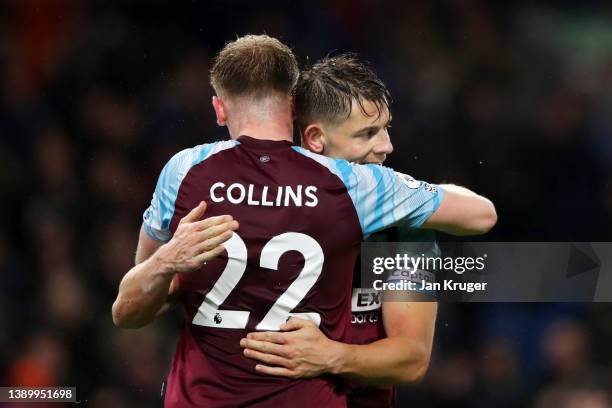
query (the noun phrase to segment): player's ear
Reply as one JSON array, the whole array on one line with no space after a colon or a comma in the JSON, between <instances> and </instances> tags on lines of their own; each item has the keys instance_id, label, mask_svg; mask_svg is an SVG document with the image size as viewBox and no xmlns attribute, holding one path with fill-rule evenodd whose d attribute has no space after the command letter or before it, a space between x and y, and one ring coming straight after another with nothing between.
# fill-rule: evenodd
<instances>
[{"instance_id":1,"label":"player's ear","mask_svg":"<svg viewBox=\"0 0 612 408\"><path fill-rule=\"evenodd\" d=\"M312 124L307 126L303 133L303 138L302 142L303 146L312 151L316 153L322 153L324 149L325 144L325 140L323 130L319 124Z\"/></svg>"},{"instance_id":2,"label":"player's ear","mask_svg":"<svg viewBox=\"0 0 612 408\"><path fill-rule=\"evenodd\" d=\"M220 126L226 126L227 122L227 114L226 116L225 106L222 100L217 96L213 96L212 101L213 108L214 108L217 120L217 124Z\"/></svg>"}]
</instances>

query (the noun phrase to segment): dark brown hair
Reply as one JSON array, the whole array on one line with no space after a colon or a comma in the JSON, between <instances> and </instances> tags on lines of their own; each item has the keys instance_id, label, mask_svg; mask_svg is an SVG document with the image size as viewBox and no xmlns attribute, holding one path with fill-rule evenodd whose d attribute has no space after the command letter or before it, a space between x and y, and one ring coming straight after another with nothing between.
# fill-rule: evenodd
<instances>
[{"instance_id":1,"label":"dark brown hair","mask_svg":"<svg viewBox=\"0 0 612 408\"><path fill-rule=\"evenodd\" d=\"M385 108L388 109L391 102L391 96L385 85L377 76L366 61L360 61L356 54L348 53L332 57L326 57L308 69L303 71L296 87L295 104L298 128L300 136L306 126L315 121L330 123L337 123L348 118L351 113L353 99L358 103L363 113L367 115L363 105L363 101L369 101L375 104L380 116Z\"/></svg>"},{"instance_id":2,"label":"dark brown hair","mask_svg":"<svg viewBox=\"0 0 612 408\"><path fill-rule=\"evenodd\" d=\"M265 35L246 35L225 45L216 58L210 73L210 81L216 92L231 96L243 96L254 95L263 96L275 92L290 94L295 88L299 75L298 63L293 53L289 47L276 39Z\"/></svg>"}]
</instances>

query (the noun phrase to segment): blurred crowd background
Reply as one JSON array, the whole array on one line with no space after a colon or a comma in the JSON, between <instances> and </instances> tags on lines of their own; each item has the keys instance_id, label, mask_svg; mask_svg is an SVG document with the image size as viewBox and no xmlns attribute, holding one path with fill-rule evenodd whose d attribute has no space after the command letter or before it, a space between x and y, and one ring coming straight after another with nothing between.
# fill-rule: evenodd
<instances>
[{"instance_id":1,"label":"blurred crowd background","mask_svg":"<svg viewBox=\"0 0 612 408\"><path fill-rule=\"evenodd\" d=\"M396 149L387 164L424 180L463 184L491 198L498 208L499 224L485 239L492 241L609 241L612 228L612 5L604 1L490 2L476 0L418 1L335 0L256 2L158 1L0 0L0 315L0 385L75 385L80 399L92 407L157 407L160 384L169 366L181 320L175 312L143 330L127 331L113 328L110 311L121 276L132 267L138 230L162 166L176 150L226 137L226 130L215 125L207 74L213 54L238 34L266 32L290 44L304 66L332 52L354 51L369 60L394 94L392 140ZM442 304L438 318L433 361L424 383L400 391L401 407L474 407L611 408L612 306L605 304L566 304Z\"/></svg>"}]
</instances>

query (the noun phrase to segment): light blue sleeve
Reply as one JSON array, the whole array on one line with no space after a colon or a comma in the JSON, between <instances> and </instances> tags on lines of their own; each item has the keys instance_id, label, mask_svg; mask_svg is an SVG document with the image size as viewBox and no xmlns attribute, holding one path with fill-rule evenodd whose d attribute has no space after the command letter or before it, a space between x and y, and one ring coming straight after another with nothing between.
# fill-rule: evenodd
<instances>
[{"instance_id":1,"label":"light blue sleeve","mask_svg":"<svg viewBox=\"0 0 612 408\"><path fill-rule=\"evenodd\" d=\"M352 200L358 215L364 237L399 223L410 228L419 228L438 208L443 196L443 190L435 185L416 180L410 176L396 172L389 168L376 165L359 165L350 163L345 160L332 159L308 151L294 146L295 150L315 160L325 166L342 180Z\"/></svg>"},{"instance_id":2,"label":"light blue sleeve","mask_svg":"<svg viewBox=\"0 0 612 408\"><path fill-rule=\"evenodd\" d=\"M235 146L240 143L236 141L224 141L210 144L201 145L181 151L173 156L161 171L150 205L143 215L143 227L148 236L155 240L166 242L171 238L170 224L174 215L175 205L181 183L191 168L216 153Z\"/></svg>"}]
</instances>

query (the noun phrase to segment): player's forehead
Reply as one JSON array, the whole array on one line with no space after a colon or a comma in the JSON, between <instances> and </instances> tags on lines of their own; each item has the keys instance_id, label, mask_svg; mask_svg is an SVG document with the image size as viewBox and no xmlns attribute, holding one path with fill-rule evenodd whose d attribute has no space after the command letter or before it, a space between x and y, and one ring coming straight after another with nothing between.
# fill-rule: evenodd
<instances>
[{"instance_id":1,"label":"player's forehead","mask_svg":"<svg viewBox=\"0 0 612 408\"><path fill-rule=\"evenodd\" d=\"M350 114L346 121L355 126L385 126L390 122L391 116L388 107L384 104L378 103L368 100L363 100L359 101L354 98L352 101Z\"/></svg>"}]
</instances>

